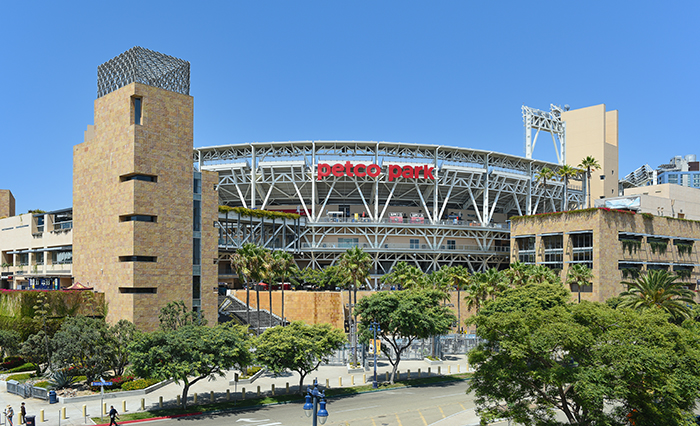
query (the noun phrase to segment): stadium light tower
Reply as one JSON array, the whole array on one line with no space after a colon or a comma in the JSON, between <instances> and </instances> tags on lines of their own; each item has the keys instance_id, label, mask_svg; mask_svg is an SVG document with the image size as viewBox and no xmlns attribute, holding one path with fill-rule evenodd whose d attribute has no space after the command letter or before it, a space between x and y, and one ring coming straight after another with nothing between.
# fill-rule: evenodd
<instances>
[{"instance_id":1,"label":"stadium light tower","mask_svg":"<svg viewBox=\"0 0 700 426\"><path fill-rule=\"evenodd\" d=\"M560 165L564 165L566 160L566 148L565 123L561 118L562 113L569 110L569 105L562 107L550 103L550 111L547 112L522 105L522 110L525 129L525 150L526 158L531 159L533 154L539 133L541 130L551 134L553 141L558 163ZM533 129L536 131L533 139L532 135ZM557 145L557 138L559 142L559 148Z\"/></svg>"}]
</instances>

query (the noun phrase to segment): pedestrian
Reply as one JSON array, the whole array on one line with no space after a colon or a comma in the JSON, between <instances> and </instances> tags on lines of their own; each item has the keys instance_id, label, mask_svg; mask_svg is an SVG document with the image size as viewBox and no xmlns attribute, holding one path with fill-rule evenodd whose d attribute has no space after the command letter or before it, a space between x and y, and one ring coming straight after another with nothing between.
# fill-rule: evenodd
<instances>
[{"instance_id":1,"label":"pedestrian","mask_svg":"<svg viewBox=\"0 0 700 426\"><path fill-rule=\"evenodd\" d=\"M110 406L109 417L110 415L110 422L109 426L116 425L114 426L118 426L116 419L118 419L119 418L117 410L112 406Z\"/></svg>"},{"instance_id":2,"label":"pedestrian","mask_svg":"<svg viewBox=\"0 0 700 426\"><path fill-rule=\"evenodd\" d=\"M7 405L5 412L7 419L7 423L9 426L13 426L13 418L14 412L11 406L12 405Z\"/></svg>"},{"instance_id":3,"label":"pedestrian","mask_svg":"<svg viewBox=\"0 0 700 426\"><path fill-rule=\"evenodd\" d=\"M20 414L19 421L20 419L20 424L26 424L26 409L25 404L23 401L21 404L20 410Z\"/></svg>"}]
</instances>

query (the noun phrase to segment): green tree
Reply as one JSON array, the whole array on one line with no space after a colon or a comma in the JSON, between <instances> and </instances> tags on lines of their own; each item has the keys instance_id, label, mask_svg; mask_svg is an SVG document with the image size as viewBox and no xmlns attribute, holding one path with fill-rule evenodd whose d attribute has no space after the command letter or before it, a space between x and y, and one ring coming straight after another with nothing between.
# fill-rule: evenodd
<instances>
[{"instance_id":1,"label":"green tree","mask_svg":"<svg viewBox=\"0 0 700 426\"><path fill-rule=\"evenodd\" d=\"M186 325L170 331L159 330L155 332L138 336L128 347L134 373L142 377L150 377L162 380L172 378L178 384L183 383L182 407L186 409L188 391L192 385L205 378L224 377L227 370L235 367L242 368L251 362L250 345L250 338L246 328L228 322L211 327L196 325Z\"/></svg>"},{"instance_id":2,"label":"green tree","mask_svg":"<svg viewBox=\"0 0 700 426\"><path fill-rule=\"evenodd\" d=\"M0 329L0 344L1 352L0 354L3 358L8 355L13 355L19 350L21 342L21 337L20 333L14 330L6 330Z\"/></svg>"},{"instance_id":3,"label":"green tree","mask_svg":"<svg viewBox=\"0 0 700 426\"><path fill-rule=\"evenodd\" d=\"M468 288L473 281L473 277L467 268L460 265L443 268L450 279L453 287L457 292L458 331L460 332L463 330L461 318L461 307L462 303L461 292Z\"/></svg>"},{"instance_id":4,"label":"green tree","mask_svg":"<svg viewBox=\"0 0 700 426\"><path fill-rule=\"evenodd\" d=\"M20 347L19 353L25 361L33 363L36 367L36 373L38 376L42 376L48 365L47 351L41 349L44 347L47 336L43 330L41 330L35 334L30 335L22 344Z\"/></svg>"},{"instance_id":5,"label":"green tree","mask_svg":"<svg viewBox=\"0 0 700 426\"><path fill-rule=\"evenodd\" d=\"M528 284L508 289L486 305L474 319L482 343L469 353L469 361L477 368L469 384L483 422L499 417L512 419L524 425L561 425L554 418L555 410L563 411L570 425L628 425L626 415L635 413L637 425L681 425L691 411L700 388L700 353L696 330L668 323L666 313L654 310L640 312L613 309L603 304L584 301L579 304L570 304L570 293L559 284Z\"/></svg>"},{"instance_id":6,"label":"green tree","mask_svg":"<svg viewBox=\"0 0 700 426\"><path fill-rule=\"evenodd\" d=\"M67 318L52 339L51 344L53 350L52 357L53 365L61 370L70 367L77 367L87 377L88 381L92 381L111 368L114 356L113 347L110 343L109 329L103 318L98 319L81 316Z\"/></svg>"},{"instance_id":7,"label":"green tree","mask_svg":"<svg viewBox=\"0 0 700 426\"><path fill-rule=\"evenodd\" d=\"M273 255L275 263L275 271L281 279L281 311L282 325L284 326L285 315L284 312L285 308L284 293L284 285L287 281L288 277L299 272L298 268L295 263L292 255L285 251L274 251ZM270 302L270 310L272 310L272 305Z\"/></svg>"},{"instance_id":8,"label":"green tree","mask_svg":"<svg viewBox=\"0 0 700 426\"><path fill-rule=\"evenodd\" d=\"M593 156L588 156L584 158L578 166L579 168L586 169L586 173L588 194L587 198L588 202L587 204L589 209L591 206L591 187L590 189L591 181L591 173L596 170L600 169L601 167L597 160Z\"/></svg>"},{"instance_id":9,"label":"green tree","mask_svg":"<svg viewBox=\"0 0 700 426\"><path fill-rule=\"evenodd\" d=\"M352 363L356 365L358 361L357 352L357 316L354 312L353 306L357 305L357 289L363 286L369 274L372 264L372 260L371 256L360 248L356 246L347 250L340 259L338 266L341 273L346 277L346 281L349 289L348 293L349 299L349 311L351 343L353 351L353 358ZM353 300L349 298L354 295Z\"/></svg>"},{"instance_id":10,"label":"green tree","mask_svg":"<svg viewBox=\"0 0 700 426\"><path fill-rule=\"evenodd\" d=\"M583 264L574 264L567 270L567 276L566 283L573 287L575 285L577 290L578 296L578 302L581 303L581 288L584 286L590 285L593 278L593 274L590 268Z\"/></svg>"},{"instance_id":11,"label":"green tree","mask_svg":"<svg viewBox=\"0 0 700 426\"><path fill-rule=\"evenodd\" d=\"M270 262L272 257L267 250L252 243L246 243L237 250L234 254L230 255L231 267L236 270L241 280L245 283L246 291L246 304L247 308L246 319L247 324L251 324L250 317L250 287L255 285L257 305L257 330L258 334L260 330L260 307L259 288L258 284L262 281L268 272L272 271L274 265Z\"/></svg>"},{"instance_id":12,"label":"green tree","mask_svg":"<svg viewBox=\"0 0 700 426\"><path fill-rule=\"evenodd\" d=\"M162 308L159 316L160 328L165 331L171 331L186 325L206 325L207 321L200 312L195 312L187 308L183 300L178 301L172 301Z\"/></svg>"},{"instance_id":13,"label":"green tree","mask_svg":"<svg viewBox=\"0 0 700 426\"><path fill-rule=\"evenodd\" d=\"M286 370L296 371L300 376L299 389L303 394L303 382L307 375L318 368L321 362L327 362L328 358L347 341L345 334L340 330L332 327L328 324L307 325L300 321L296 321L285 327L275 327L267 329L255 341L255 359L275 373L280 373Z\"/></svg>"},{"instance_id":14,"label":"green tree","mask_svg":"<svg viewBox=\"0 0 700 426\"><path fill-rule=\"evenodd\" d=\"M417 289L424 288L425 275L416 265L410 265L403 261L401 261L394 265L389 273L384 275L381 279L383 284L387 285L396 289Z\"/></svg>"},{"instance_id":15,"label":"green tree","mask_svg":"<svg viewBox=\"0 0 700 426\"><path fill-rule=\"evenodd\" d=\"M113 357L111 367L117 377L124 374L125 369L129 362L129 357L128 346L140 333L136 328L134 324L127 320L122 319L108 329L108 341L112 348Z\"/></svg>"},{"instance_id":16,"label":"green tree","mask_svg":"<svg viewBox=\"0 0 700 426\"><path fill-rule=\"evenodd\" d=\"M628 286L628 290L620 294L622 301L619 306L639 310L653 308L659 308L670 314L679 321L689 317L691 312L689 308L695 304L693 291L684 288L682 283L676 282L677 276L662 270L651 270L640 276L633 282L622 282Z\"/></svg>"},{"instance_id":17,"label":"green tree","mask_svg":"<svg viewBox=\"0 0 700 426\"><path fill-rule=\"evenodd\" d=\"M467 302L467 308L478 312L485 301L492 299L505 288L505 275L493 267L485 272L480 272L474 274L470 283L466 290L466 294L465 298Z\"/></svg>"},{"instance_id":18,"label":"green tree","mask_svg":"<svg viewBox=\"0 0 700 426\"><path fill-rule=\"evenodd\" d=\"M356 312L361 318L359 330L365 342L372 338L372 334L369 330L369 326L373 321L379 323L381 330L377 336L388 345L382 345L382 350L387 357L392 366L391 382L393 383L401 358L401 354L417 339L423 339L443 334L449 330L456 318L449 308L440 303L443 297L441 291L431 290L404 290L398 291L377 292L360 300L357 306Z\"/></svg>"},{"instance_id":19,"label":"green tree","mask_svg":"<svg viewBox=\"0 0 700 426\"><path fill-rule=\"evenodd\" d=\"M544 167L538 171L535 177L536 182L542 181L543 185L543 189L542 193L546 198L547 185L547 181L550 180L550 181L556 176L555 172L547 167ZM553 210L556 210L553 205L552 203ZM541 194L540 197L541 199Z\"/></svg>"},{"instance_id":20,"label":"green tree","mask_svg":"<svg viewBox=\"0 0 700 426\"><path fill-rule=\"evenodd\" d=\"M568 210L568 183L570 179L579 175L579 171L571 166L565 164L558 169L556 173L559 177L563 178L564 182L563 192L562 211Z\"/></svg>"}]
</instances>

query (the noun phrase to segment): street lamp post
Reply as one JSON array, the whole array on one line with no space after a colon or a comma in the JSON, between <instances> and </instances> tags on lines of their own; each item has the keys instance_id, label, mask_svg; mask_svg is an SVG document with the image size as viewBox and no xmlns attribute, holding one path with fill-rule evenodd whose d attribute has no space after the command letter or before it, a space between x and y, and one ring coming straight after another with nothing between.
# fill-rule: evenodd
<instances>
[{"instance_id":1,"label":"street lamp post","mask_svg":"<svg viewBox=\"0 0 700 426\"><path fill-rule=\"evenodd\" d=\"M373 332L374 340L373 339L374 369L374 373L373 388L378 388L377 377L377 353L379 348L377 346L377 332L381 331L379 324L375 321L369 325L369 330Z\"/></svg>"},{"instance_id":2,"label":"street lamp post","mask_svg":"<svg viewBox=\"0 0 700 426\"><path fill-rule=\"evenodd\" d=\"M317 381L314 379L313 390L310 386L307 389L306 401L303 407L305 413L307 417L312 417L312 426L317 426L317 422L322 425L326 423L329 414L326 408L325 393L318 390ZM318 408L319 404L321 408Z\"/></svg>"}]
</instances>

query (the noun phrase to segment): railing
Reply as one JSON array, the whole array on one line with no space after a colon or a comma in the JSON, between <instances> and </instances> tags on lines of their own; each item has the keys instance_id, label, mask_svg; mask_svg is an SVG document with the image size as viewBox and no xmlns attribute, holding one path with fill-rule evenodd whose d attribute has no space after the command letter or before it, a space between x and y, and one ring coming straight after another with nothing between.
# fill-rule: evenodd
<instances>
[{"instance_id":1,"label":"railing","mask_svg":"<svg viewBox=\"0 0 700 426\"><path fill-rule=\"evenodd\" d=\"M368 243L334 243L322 242L313 244L305 243L300 243L301 249L342 249L344 250L349 248L360 247L364 249L380 249L378 250L390 249L429 251L442 250L468 252L510 252L509 246L493 246L486 248L474 245L457 245L445 244L433 247L427 244L421 243L417 244L405 243L386 243L376 247L373 246Z\"/></svg>"},{"instance_id":2,"label":"railing","mask_svg":"<svg viewBox=\"0 0 700 426\"><path fill-rule=\"evenodd\" d=\"M6 382L6 386L7 392L18 395L24 398L32 397L40 399L48 400L48 392L45 388L37 387L27 384L21 384L15 380L10 380Z\"/></svg>"},{"instance_id":3,"label":"railing","mask_svg":"<svg viewBox=\"0 0 700 426\"><path fill-rule=\"evenodd\" d=\"M70 230L73 226L72 221L64 221L66 222L62 222L54 223L53 231Z\"/></svg>"},{"instance_id":4,"label":"railing","mask_svg":"<svg viewBox=\"0 0 700 426\"><path fill-rule=\"evenodd\" d=\"M492 223L484 225L476 221L469 221L454 219L444 219L432 222L425 218L385 218L378 220L373 220L369 218L360 218L357 220L351 217L335 218L324 217L315 221L309 220L308 224L331 223L358 223L381 224L385 224L405 226L406 224L411 225L430 225L463 226L497 229L509 229L509 223Z\"/></svg>"}]
</instances>

